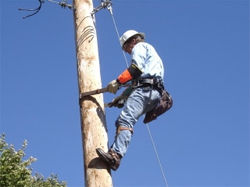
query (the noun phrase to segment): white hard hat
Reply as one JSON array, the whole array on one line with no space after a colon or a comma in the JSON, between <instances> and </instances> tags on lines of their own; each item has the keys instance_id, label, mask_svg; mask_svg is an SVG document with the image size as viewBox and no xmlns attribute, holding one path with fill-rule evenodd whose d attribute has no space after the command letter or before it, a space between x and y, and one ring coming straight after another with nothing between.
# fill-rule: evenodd
<instances>
[{"instance_id":1,"label":"white hard hat","mask_svg":"<svg viewBox=\"0 0 250 187\"><path fill-rule=\"evenodd\" d=\"M120 38L120 44L122 48L124 44L129 38L131 38L132 36L139 35L144 39L145 35L144 33L141 33L134 30L129 30L124 33L123 34Z\"/></svg>"}]
</instances>

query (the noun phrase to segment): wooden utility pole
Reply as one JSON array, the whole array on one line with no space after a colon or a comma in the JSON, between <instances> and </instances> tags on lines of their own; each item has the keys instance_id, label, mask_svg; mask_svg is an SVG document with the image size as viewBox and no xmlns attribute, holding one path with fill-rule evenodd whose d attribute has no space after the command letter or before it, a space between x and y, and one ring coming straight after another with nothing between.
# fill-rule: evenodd
<instances>
[{"instance_id":1,"label":"wooden utility pole","mask_svg":"<svg viewBox=\"0 0 250 187\"><path fill-rule=\"evenodd\" d=\"M85 185L87 187L112 187L112 180L110 170L108 170L106 165L97 158L96 148L101 148L107 151L108 149L108 143L107 128L106 130L103 96L102 94L84 97L80 102L81 114L81 124L82 138L84 157ZM101 88L102 86L101 81L99 60L98 53L97 37L95 28L91 14L93 7L92 0L73 0L74 11L75 33L77 62L79 91L81 93Z\"/></svg>"}]
</instances>

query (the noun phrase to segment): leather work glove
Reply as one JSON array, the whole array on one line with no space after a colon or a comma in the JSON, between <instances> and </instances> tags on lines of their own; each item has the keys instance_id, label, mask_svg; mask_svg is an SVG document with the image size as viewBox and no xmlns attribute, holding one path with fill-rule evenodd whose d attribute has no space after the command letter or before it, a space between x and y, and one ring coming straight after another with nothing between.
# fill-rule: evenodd
<instances>
[{"instance_id":1,"label":"leather work glove","mask_svg":"<svg viewBox=\"0 0 250 187\"><path fill-rule=\"evenodd\" d=\"M120 84L117 80L112 80L107 86L107 91L111 93L115 94L119 88Z\"/></svg>"},{"instance_id":2,"label":"leather work glove","mask_svg":"<svg viewBox=\"0 0 250 187\"><path fill-rule=\"evenodd\" d=\"M119 96L113 99L112 102L106 104L108 105L105 106L110 107L116 107L121 108L125 105L124 104L131 93L132 93L133 89L131 86L129 87L123 91L123 93Z\"/></svg>"},{"instance_id":3,"label":"leather work glove","mask_svg":"<svg viewBox=\"0 0 250 187\"><path fill-rule=\"evenodd\" d=\"M106 106L109 107L115 107L122 108L123 107L126 100L127 99L123 96L121 95L117 97L112 100L112 102L107 103Z\"/></svg>"}]
</instances>

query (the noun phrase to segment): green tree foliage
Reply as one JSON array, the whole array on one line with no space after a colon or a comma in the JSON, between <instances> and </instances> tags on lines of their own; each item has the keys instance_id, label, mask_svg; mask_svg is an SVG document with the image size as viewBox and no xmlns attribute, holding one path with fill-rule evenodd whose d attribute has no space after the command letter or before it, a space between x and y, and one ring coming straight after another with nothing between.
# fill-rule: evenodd
<instances>
[{"instance_id":1,"label":"green tree foliage","mask_svg":"<svg viewBox=\"0 0 250 187\"><path fill-rule=\"evenodd\" d=\"M46 179L41 175L39 174L35 174L35 176L32 176L32 168L30 167L33 162L36 161L36 158L31 157L26 160L24 160L25 153L25 149L27 146L27 141L24 141L24 142L20 150L16 151L13 145L9 145L7 144L5 139L5 135L1 135L0 138L0 186L3 187L66 187L66 183L58 180L58 179L56 175L52 175Z\"/></svg>"}]
</instances>

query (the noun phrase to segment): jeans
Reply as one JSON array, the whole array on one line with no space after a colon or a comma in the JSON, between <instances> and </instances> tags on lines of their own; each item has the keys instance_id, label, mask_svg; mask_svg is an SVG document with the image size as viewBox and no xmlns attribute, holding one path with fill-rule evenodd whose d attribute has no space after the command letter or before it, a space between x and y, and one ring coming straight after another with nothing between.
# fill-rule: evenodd
<instances>
[{"instance_id":1,"label":"jeans","mask_svg":"<svg viewBox=\"0 0 250 187\"><path fill-rule=\"evenodd\" d=\"M133 128L140 116L151 110L156 106L159 101L160 97L160 93L156 90L148 87L141 87L135 89L128 98L124 105L124 107L116 121L116 126L117 128L121 126L134 129ZM123 130L118 134L117 134L113 143L111 147L112 150L119 154L123 157L125 154L127 150L132 137L132 132L129 130Z\"/></svg>"}]
</instances>

